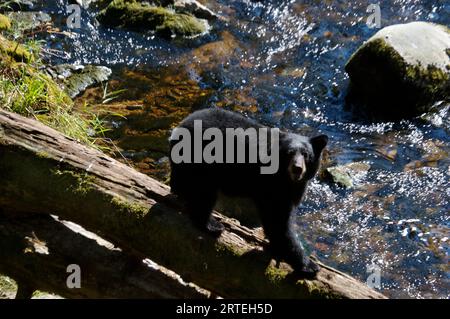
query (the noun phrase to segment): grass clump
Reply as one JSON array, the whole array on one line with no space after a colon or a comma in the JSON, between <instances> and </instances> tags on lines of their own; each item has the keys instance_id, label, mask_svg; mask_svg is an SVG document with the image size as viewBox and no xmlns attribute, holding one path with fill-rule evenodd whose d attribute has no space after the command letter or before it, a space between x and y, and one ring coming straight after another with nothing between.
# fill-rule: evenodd
<instances>
[{"instance_id":1,"label":"grass clump","mask_svg":"<svg viewBox=\"0 0 450 319\"><path fill-rule=\"evenodd\" d=\"M58 85L49 75L41 71L44 67L41 57L42 43L31 39L22 40L21 43L12 40L6 35L0 35L0 108L28 117L32 117L74 139L82 143L99 148L101 144L98 136L105 132L102 122L97 116L86 108L80 112L75 112L72 99Z\"/></svg>"},{"instance_id":2,"label":"grass clump","mask_svg":"<svg viewBox=\"0 0 450 319\"><path fill-rule=\"evenodd\" d=\"M11 24L10 19L6 16L2 14L0 14L0 31L9 30L11 28Z\"/></svg>"},{"instance_id":3,"label":"grass clump","mask_svg":"<svg viewBox=\"0 0 450 319\"><path fill-rule=\"evenodd\" d=\"M5 55L18 62L31 62L33 58L33 56L24 46L19 43L15 41L9 40L5 38L0 35L0 55Z\"/></svg>"}]
</instances>

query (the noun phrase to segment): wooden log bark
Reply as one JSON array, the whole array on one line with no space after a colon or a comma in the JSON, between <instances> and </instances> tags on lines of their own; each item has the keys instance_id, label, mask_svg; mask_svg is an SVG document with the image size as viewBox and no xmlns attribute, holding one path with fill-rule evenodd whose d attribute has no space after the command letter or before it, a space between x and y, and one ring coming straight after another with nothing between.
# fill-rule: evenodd
<instances>
[{"instance_id":1,"label":"wooden log bark","mask_svg":"<svg viewBox=\"0 0 450 319\"><path fill-rule=\"evenodd\" d=\"M177 274L149 260L143 261L132 256L92 233L75 224L57 219L48 215L22 216L12 216L0 214L0 272L14 278L18 282L19 288L16 298L30 298L32 293L36 290L52 292L66 298L210 298L211 293L191 283L184 282ZM79 265L81 272L80 288L69 288L66 283L67 279L71 273L66 271L69 265Z\"/></svg>"},{"instance_id":2,"label":"wooden log bark","mask_svg":"<svg viewBox=\"0 0 450 319\"><path fill-rule=\"evenodd\" d=\"M282 264L278 268L263 249L266 242L260 234L242 226L236 221L215 213L216 217L225 225L225 230L219 239L210 238L192 227L188 217L180 212L180 204L171 196L169 187L105 155L99 151L89 148L35 121L4 111L0 111L0 175L2 179L0 186L0 207L13 211L43 214L52 213L83 226L138 256L147 257L179 274L185 281L190 281L223 297L242 298L381 298L385 297L352 277L324 265L315 280L306 280L295 277L289 266Z\"/></svg>"}]
</instances>

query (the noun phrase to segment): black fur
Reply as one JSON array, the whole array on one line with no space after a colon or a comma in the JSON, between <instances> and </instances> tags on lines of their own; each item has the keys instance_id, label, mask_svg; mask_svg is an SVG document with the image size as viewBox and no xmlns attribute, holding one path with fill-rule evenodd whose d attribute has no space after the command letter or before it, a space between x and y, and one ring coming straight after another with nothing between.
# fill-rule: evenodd
<instances>
[{"instance_id":1,"label":"black fur","mask_svg":"<svg viewBox=\"0 0 450 319\"><path fill-rule=\"evenodd\" d=\"M311 139L307 137L292 133L280 132L279 168L277 173L269 175L260 174L261 163L251 164L247 163L237 164L175 163L171 160L171 190L185 201L187 210L195 224L200 228L216 234L220 233L223 228L221 224L211 218L211 212L215 204L219 190L230 196L250 197L257 206L265 234L270 242L271 254L278 260L284 260L292 265L295 270L306 275L314 275L320 268L306 256L300 242L292 230L291 223L291 215L302 199L309 181L317 172L319 165L321 153L327 142L327 137L323 135ZM207 109L195 112L183 120L179 127L189 128L193 137L194 120L202 120L203 130L212 127L220 129L225 137L225 128L260 128L264 126L238 114L220 109ZM293 157L301 153L305 159L306 173L300 180L293 181L288 172L288 167ZM171 140L171 150L177 141ZM203 146L209 142L204 141Z\"/></svg>"}]
</instances>

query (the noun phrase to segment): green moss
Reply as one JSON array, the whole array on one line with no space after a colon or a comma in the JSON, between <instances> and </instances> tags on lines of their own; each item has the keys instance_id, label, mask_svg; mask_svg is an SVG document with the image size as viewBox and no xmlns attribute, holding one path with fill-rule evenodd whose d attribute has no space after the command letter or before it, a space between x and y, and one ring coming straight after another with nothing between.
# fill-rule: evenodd
<instances>
[{"instance_id":1,"label":"green moss","mask_svg":"<svg viewBox=\"0 0 450 319\"><path fill-rule=\"evenodd\" d=\"M449 80L449 75L441 69L431 65L427 66L426 68L420 65L411 65L405 62L399 53L383 39L379 38L369 42L360 48L350 59L346 67L350 73L358 72L354 69L360 67L360 63L363 56L370 57L370 60L376 61L380 59L387 64L382 67L387 67L401 79L405 79L410 82L417 84L418 83L422 84L426 83L426 89L431 91L432 93L440 88L438 87Z\"/></svg>"},{"instance_id":2,"label":"green moss","mask_svg":"<svg viewBox=\"0 0 450 319\"><path fill-rule=\"evenodd\" d=\"M49 154L48 153L44 151L39 151L41 152L37 152L36 155L37 157L45 159L51 158Z\"/></svg>"},{"instance_id":3,"label":"green moss","mask_svg":"<svg viewBox=\"0 0 450 319\"><path fill-rule=\"evenodd\" d=\"M200 20L189 14L177 13L172 10L162 7L152 6L138 2L134 0L114 0L105 9L101 11L98 17L99 21L104 24L109 26L126 28L138 30L155 30L166 35L176 35L191 36L201 34L207 31L207 24L202 20Z\"/></svg>"},{"instance_id":4,"label":"green moss","mask_svg":"<svg viewBox=\"0 0 450 319\"><path fill-rule=\"evenodd\" d=\"M0 37L0 54L5 54L13 59L18 62L24 62L28 63L32 61L33 59L33 55L22 45L14 41L11 41L1 36Z\"/></svg>"},{"instance_id":5,"label":"green moss","mask_svg":"<svg viewBox=\"0 0 450 319\"><path fill-rule=\"evenodd\" d=\"M170 14L172 15L167 15L162 25L157 27L156 30L163 33L168 34L172 34L190 36L201 34L207 31L207 25L205 22L187 14Z\"/></svg>"},{"instance_id":6,"label":"green moss","mask_svg":"<svg viewBox=\"0 0 450 319\"><path fill-rule=\"evenodd\" d=\"M239 249L235 247L230 245L226 245L222 243L218 242L216 242L215 245L215 249L217 253L230 253L234 256L239 257L239 256L243 256L247 251L243 250L239 250Z\"/></svg>"},{"instance_id":7,"label":"green moss","mask_svg":"<svg viewBox=\"0 0 450 319\"><path fill-rule=\"evenodd\" d=\"M321 284L321 282L314 280L297 280L296 285L307 291L307 294L313 298L318 298L322 299L324 298L329 299L333 299L342 298L337 293L333 293L333 290L328 289Z\"/></svg>"},{"instance_id":8,"label":"green moss","mask_svg":"<svg viewBox=\"0 0 450 319\"><path fill-rule=\"evenodd\" d=\"M71 180L75 180L77 182L73 183L69 183L69 190L73 191L77 195L83 196L88 194L92 190L92 186L94 181L94 177L87 172L83 173L76 172L71 170L62 170L56 169L51 171L54 175L59 176L63 178L67 178Z\"/></svg>"},{"instance_id":9,"label":"green moss","mask_svg":"<svg viewBox=\"0 0 450 319\"><path fill-rule=\"evenodd\" d=\"M135 215L140 216L145 216L148 212L149 211L148 207L146 207L142 205L137 203L133 203L129 201L126 201L118 197L113 197L111 201L112 204L117 207L126 212L131 212Z\"/></svg>"},{"instance_id":10,"label":"green moss","mask_svg":"<svg viewBox=\"0 0 450 319\"><path fill-rule=\"evenodd\" d=\"M0 31L9 30L11 27L11 23L10 19L6 16L2 14L0 14Z\"/></svg>"},{"instance_id":11,"label":"green moss","mask_svg":"<svg viewBox=\"0 0 450 319\"><path fill-rule=\"evenodd\" d=\"M268 279L273 283L275 283L283 281L289 273L289 271L285 269L278 268L273 265L269 265L266 269L265 274Z\"/></svg>"},{"instance_id":12,"label":"green moss","mask_svg":"<svg viewBox=\"0 0 450 319\"><path fill-rule=\"evenodd\" d=\"M425 88L429 94L439 93L441 84L449 81L449 74L443 71L443 70L432 65L430 65L426 68L419 66L407 66L405 74L407 78L416 83L417 82L421 83Z\"/></svg>"},{"instance_id":13,"label":"green moss","mask_svg":"<svg viewBox=\"0 0 450 319\"><path fill-rule=\"evenodd\" d=\"M354 185L351 176L347 173L349 172L342 171L342 169L338 167L330 167L326 169L326 171L329 175L328 177L335 183L347 188L352 188Z\"/></svg>"},{"instance_id":14,"label":"green moss","mask_svg":"<svg viewBox=\"0 0 450 319\"><path fill-rule=\"evenodd\" d=\"M367 63L373 63L375 68L379 62L388 64L384 65L393 71L403 74L406 68L406 64L404 60L395 49L394 49L381 38L369 41L360 48L350 57L349 61L345 67L346 71L351 74L356 74L363 70L360 66L366 66Z\"/></svg>"}]
</instances>

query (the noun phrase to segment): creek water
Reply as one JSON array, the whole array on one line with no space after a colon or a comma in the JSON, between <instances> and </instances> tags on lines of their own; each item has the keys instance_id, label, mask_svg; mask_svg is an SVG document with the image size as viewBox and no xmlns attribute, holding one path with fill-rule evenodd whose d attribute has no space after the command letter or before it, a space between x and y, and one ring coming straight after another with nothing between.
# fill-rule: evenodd
<instances>
[{"instance_id":1,"label":"creek water","mask_svg":"<svg viewBox=\"0 0 450 319\"><path fill-rule=\"evenodd\" d=\"M150 32L137 33L105 28L95 22L96 8L82 9L81 28L68 30L64 23L67 16L65 1L46 1L35 8L49 13L58 27L72 33L70 37L54 34L47 37L48 59L57 62L106 65L114 69L109 88L127 90L111 103L101 105L119 113L126 109L126 118L112 118L110 137L115 141L125 157L139 169L163 180L167 175L165 138L169 129L185 115L196 108L217 106L239 111L265 123L296 132L327 134L330 138L327 158L332 165L339 165L361 161L370 165L370 169L359 173L354 189L347 189L315 179L309 189L306 200L299 206L296 226L310 247L321 260L364 281L373 273L373 266L379 270L381 291L391 298L448 298L450 294L449 242L450 232L450 170L449 166L450 138L449 105L440 105L440 111L420 118L398 122L372 122L347 110L344 102L349 80L343 68L351 54L378 29L366 26L370 1L286 1L214 0L205 2L213 10L226 18L213 24L210 34L192 39L163 39ZM444 1L393 0L380 2L382 26L422 20L450 25L450 2ZM99 101L100 89L89 89L78 101L86 102Z\"/></svg>"}]
</instances>

